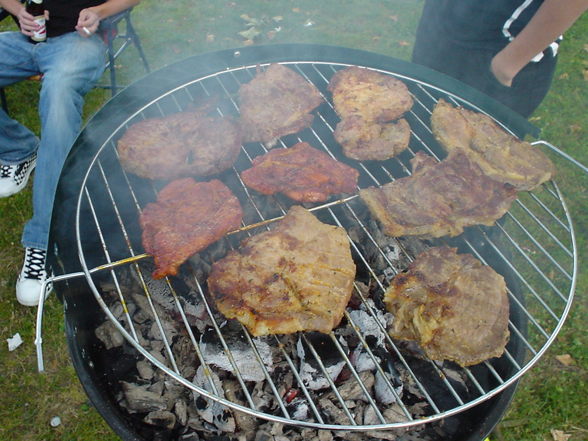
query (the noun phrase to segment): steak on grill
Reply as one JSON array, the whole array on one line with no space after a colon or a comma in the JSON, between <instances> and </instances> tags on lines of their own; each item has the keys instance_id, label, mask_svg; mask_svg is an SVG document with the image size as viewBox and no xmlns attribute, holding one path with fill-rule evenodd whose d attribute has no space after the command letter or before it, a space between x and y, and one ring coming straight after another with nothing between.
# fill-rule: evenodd
<instances>
[{"instance_id":1,"label":"steak on grill","mask_svg":"<svg viewBox=\"0 0 588 441\"><path fill-rule=\"evenodd\" d=\"M243 241L239 249L231 252L224 258L214 263L208 281L209 290L219 311L227 318L236 318L255 336L274 334L288 334L300 331L317 331L328 333L339 324L352 292L356 269L351 255L349 241L343 228L322 223L307 210L299 206L293 206L275 229L258 234Z\"/></svg>"},{"instance_id":2,"label":"steak on grill","mask_svg":"<svg viewBox=\"0 0 588 441\"><path fill-rule=\"evenodd\" d=\"M307 143L301 142L287 149L276 149L257 157L253 161L253 167L242 172L241 177L247 186L263 194L269 195L280 192L292 199L301 202L315 202L326 201L331 194L356 192L359 173L353 168L334 159L325 153L312 147Z\"/></svg>"},{"instance_id":3,"label":"steak on grill","mask_svg":"<svg viewBox=\"0 0 588 441\"><path fill-rule=\"evenodd\" d=\"M402 178L379 187L371 187L360 191L360 197L367 205L371 213L381 224L385 233L391 236L415 235L422 236L441 237L446 235L455 236L463 232L464 227L481 224L491 225L506 213L516 198L517 192L512 186L495 181L486 176L475 163L460 151L454 151L444 161L438 162L432 157L419 151L411 161L414 175Z\"/></svg>"},{"instance_id":4,"label":"steak on grill","mask_svg":"<svg viewBox=\"0 0 588 441\"><path fill-rule=\"evenodd\" d=\"M208 182L197 182L190 178L184 178L171 182L158 193L157 201L146 205L140 216L140 224L142 228L142 240L145 251L153 255L156 267L152 277L157 279L169 275L177 274L178 267L192 255L202 250L222 237L228 232L239 227L241 222L243 213L239 201L221 181L215 179Z\"/></svg>"},{"instance_id":5,"label":"steak on grill","mask_svg":"<svg viewBox=\"0 0 588 441\"><path fill-rule=\"evenodd\" d=\"M202 177L217 174L231 167L239 155L241 144L241 134L238 124L233 118L207 114L211 106L205 105L194 111L186 111L159 118L149 118L131 125L119 141L117 146L119 157L123 167L132 173L145 178L169 180L183 177L198 176Z\"/></svg>"},{"instance_id":6,"label":"steak on grill","mask_svg":"<svg viewBox=\"0 0 588 441\"><path fill-rule=\"evenodd\" d=\"M395 122L382 123L366 121L358 116L351 116L343 120L337 124L334 134L335 140L342 145L344 155L355 160L385 160L393 157L400 153L408 147L410 136L410 127L408 123L405 119L400 119Z\"/></svg>"},{"instance_id":7,"label":"steak on grill","mask_svg":"<svg viewBox=\"0 0 588 441\"><path fill-rule=\"evenodd\" d=\"M555 171L554 165L546 155L538 149L508 133L496 124L489 116L463 108L453 106L443 100L439 100L431 116L431 128L436 138L448 152L460 149L490 177L498 181L512 185L518 190L531 190L550 179Z\"/></svg>"},{"instance_id":8,"label":"steak on grill","mask_svg":"<svg viewBox=\"0 0 588 441\"><path fill-rule=\"evenodd\" d=\"M311 125L314 117L311 112L324 101L318 89L300 75L289 68L280 64L270 64L265 71L259 71L251 81L240 86L238 93L241 118L240 122L245 142L263 142L269 147L275 144L278 138L286 135L295 133Z\"/></svg>"},{"instance_id":9,"label":"steak on grill","mask_svg":"<svg viewBox=\"0 0 588 441\"><path fill-rule=\"evenodd\" d=\"M490 267L483 264L469 254L457 254L456 249L447 247L436 247L421 253L405 272L395 276L384 296L385 307L395 316L389 333L394 338L417 341L428 357L434 360L451 360L463 366L475 365L489 358L502 355L508 338L509 303L504 279Z\"/></svg>"},{"instance_id":10,"label":"steak on grill","mask_svg":"<svg viewBox=\"0 0 588 441\"><path fill-rule=\"evenodd\" d=\"M341 120L355 115L366 121L388 122L399 118L412 107L413 101L406 85L401 81L393 77L369 69L352 66L336 72L329 82L328 89L332 94L332 98L335 109Z\"/></svg>"}]
</instances>

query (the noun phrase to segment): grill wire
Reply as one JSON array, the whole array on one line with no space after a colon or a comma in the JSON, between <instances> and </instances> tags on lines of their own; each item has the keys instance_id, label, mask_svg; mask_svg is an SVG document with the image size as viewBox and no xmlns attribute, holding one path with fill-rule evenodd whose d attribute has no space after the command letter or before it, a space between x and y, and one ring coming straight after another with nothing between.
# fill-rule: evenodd
<instances>
[{"instance_id":1,"label":"grill wire","mask_svg":"<svg viewBox=\"0 0 588 441\"><path fill-rule=\"evenodd\" d=\"M577 257L573 230L568 211L556 183L550 181L532 193L521 193L509 212L497 225L498 237L485 227L472 227L467 235L437 243L458 244L481 261L491 265L480 243L505 267L515 281L516 289L509 285L510 310L516 309L523 319L509 321L510 343L503 356L468 368L430 361L424 362L434 377L425 379L403 346L388 336L382 323L378 326L386 335L383 349L398 367L406 372L428 405L426 415L415 417L379 362L381 358L364 337L348 311L343 320L376 366L378 372L395 398L402 414L394 419L385 417L373 393L363 384L359 374L350 361L348 351L332 331L328 339L363 392L377 419L377 424L363 425L356 417L327 373L324 361L313 340L305 333L299 334L329 382L329 388L347 420L334 423L325 419L315 392L307 388L300 376L297 357L289 352L282 336L273 336L268 339L281 354L294 377L294 385L309 408L309 417L302 420L294 418L278 384L264 365L255 339L241 326L242 335L252 349L277 403L275 410L260 409L256 406L251 387L239 372L214 306L207 296L206 284L193 280L199 300L204 304L216 334L231 364L243 398L241 404L227 400L209 375L209 387L201 388L182 375L160 316L161 312L153 300L148 275L139 265L151 258L141 252L138 217L142 207L155 196L162 183L147 181L125 173L118 163L115 143L130 125L145 118L164 116L188 109L209 98L218 98L217 110L220 115L238 115L237 93L239 85L252 80L257 67L252 65L222 71L177 87L141 108L105 140L95 155L85 177L76 212L76 230L79 257L88 283L100 306L131 345L161 370L195 392L233 408L267 420L323 429L372 430L414 426L450 416L481 403L511 385L535 364L556 336L569 310L576 281ZM380 71L397 77L408 85L415 103L407 118L411 126L411 140L409 149L393 159L383 162L351 162L341 155L332 135L338 120L326 91L330 76L346 64L308 61L285 63L317 86L327 101L316 110L313 126L297 134L283 137L275 148L283 148L302 140L338 159L353 164L360 172L359 187L378 186L410 174L409 161L419 149L439 159L444 155L433 138L428 122L432 109L439 98L477 110L475 105L432 85L390 72ZM368 247L395 273L404 269L391 258L391 250L379 244L356 195L311 208L322 221L361 232L362 243L349 239L359 271L375 284L375 289L381 296L387 286L380 270L372 267ZM267 151L261 143L245 145L235 166L222 178L239 198L246 214L242 228L229 234L226 241L234 248L246 237L268 229L275 220L286 213L292 202L280 197L271 198L271 207L261 203L260 197L251 193L239 179L239 172L249 167L253 158ZM123 268L134 273L141 285L165 350L165 361L155 357L144 347L126 305L131 302L121 272ZM177 292L177 285L167 278L166 283L199 363L208 368L205 372L219 371L215 366L206 365L197 333L188 323L181 292ZM101 287L105 281L113 285L125 312L122 320L118 320L105 300ZM367 298L357 283L353 290L368 313L375 318L377 306ZM407 263L415 257L405 241L388 238ZM451 378L455 371L466 380L469 390L457 387Z\"/></svg>"}]
</instances>

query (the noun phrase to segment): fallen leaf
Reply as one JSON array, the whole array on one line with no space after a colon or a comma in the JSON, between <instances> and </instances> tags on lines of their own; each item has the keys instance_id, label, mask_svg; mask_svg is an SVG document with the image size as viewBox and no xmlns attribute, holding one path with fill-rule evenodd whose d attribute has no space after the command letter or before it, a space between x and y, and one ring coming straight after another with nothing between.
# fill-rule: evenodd
<instances>
[{"instance_id":1,"label":"fallen leaf","mask_svg":"<svg viewBox=\"0 0 588 441\"><path fill-rule=\"evenodd\" d=\"M575 364L575 360L568 354L562 354L560 355L556 355L555 358L562 364L566 366L574 365Z\"/></svg>"},{"instance_id":2,"label":"fallen leaf","mask_svg":"<svg viewBox=\"0 0 588 441\"><path fill-rule=\"evenodd\" d=\"M376 42L380 41L381 37L379 36L374 36L373 38L372 36L372 41Z\"/></svg>"},{"instance_id":3,"label":"fallen leaf","mask_svg":"<svg viewBox=\"0 0 588 441\"><path fill-rule=\"evenodd\" d=\"M254 27L252 27L247 30L237 33L247 40L252 40L261 33L259 30Z\"/></svg>"},{"instance_id":4,"label":"fallen leaf","mask_svg":"<svg viewBox=\"0 0 588 441\"><path fill-rule=\"evenodd\" d=\"M588 81L588 69L584 69L583 72L583 77L585 81Z\"/></svg>"},{"instance_id":5,"label":"fallen leaf","mask_svg":"<svg viewBox=\"0 0 588 441\"><path fill-rule=\"evenodd\" d=\"M562 80L567 79L569 78L569 74L567 73L562 73L558 78Z\"/></svg>"},{"instance_id":6,"label":"fallen leaf","mask_svg":"<svg viewBox=\"0 0 588 441\"><path fill-rule=\"evenodd\" d=\"M560 430L558 430L552 429L550 432L553 438L553 441L568 441L571 436L571 434L567 434Z\"/></svg>"},{"instance_id":7,"label":"fallen leaf","mask_svg":"<svg viewBox=\"0 0 588 441\"><path fill-rule=\"evenodd\" d=\"M266 33L266 37L270 40L272 40L275 36L277 32L275 30L271 30Z\"/></svg>"},{"instance_id":8,"label":"fallen leaf","mask_svg":"<svg viewBox=\"0 0 588 441\"><path fill-rule=\"evenodd\" d=\"M300 8L292 8L292 12L297 13L301 12L300 11Z\"/></svg>"},{"instance_id":9,"label":"fallen leaf","mask_svg":"<svg viewBox=\"0 0 588 441\"><path fill-rule=\"evenodd\" d=\"M272 20L277 23L281 22L283 19L283 17L281 16L276 16L272 17Z\"/></svg>"},{"instance_id":10,"label":"fallen leaf","mask_svg":"<svg viewBox=\"0 0 588 441\"><path fill-rule=\"evenodd\" d=\"M584 50L588 52L588 44L584 44Z\"/></svg>"},{"instance_id":11,"label":"fallen leaf","mask_svg":"<svg viewBox=\"0 0 588 441\"><path fill-rule=\"evenodd\" d=\"M390 14L389 19L395 22L399 21L398 20L398 15L391 15Z\"/></svg>"},{"instance_id":12,"label":"fallen leaf","mask_svg":"<svg viewBox=\"0 0 588 441\"><path fill-rule=\"evenodd\" d=\"M242 43L246 46L254 45L254 41L252 40L246 40Z\"/></svg>"},{"instance_id":13,"label":"fallen leaf","mask_svg":"<svg viewBox=\"0 0 588 441\"><path fill-rule=\"evenodd\" d=\"M402 40L403 41L399 41L398 44L400 46L409 46L410 44L409 42Z\"/></svg>"},{"instance_id":14,"label":"fallen leaf","mask_svg":"<svg viewBox=\"0 0 588 441\"><path fill-rule=\"evenodd\" d=\"M206 41L207 43L211 43L214 42L215 38L215 35L210 33L206 35Z\"/></svg>"},{"instance_id":15,"label":"fallen leaf","mask_svg":"<svg viewBox=\"0 0 588 441\"><path fill-rule=\"evenodd\" d=\"M572 134L577 134L581 132L583 128L581 125L577 124L573 124L569 126L569 129Z\"/></svg>"}]
</instances>

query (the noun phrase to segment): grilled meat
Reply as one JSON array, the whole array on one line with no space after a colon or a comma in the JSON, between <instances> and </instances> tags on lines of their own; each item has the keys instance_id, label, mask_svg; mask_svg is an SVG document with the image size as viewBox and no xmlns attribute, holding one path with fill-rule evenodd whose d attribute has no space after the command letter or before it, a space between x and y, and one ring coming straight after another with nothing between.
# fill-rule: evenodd
<instances>
[{"instance_id":1,"label":"grilled meat","mask_svg":"<svg viewBox=\"0 0 588 441\"><path fill-rule=\"evenodd\" d=\"M260 141L269 146L273 145L279 137L297 132L310 126L313 120L313 116L310 112L320 105L324 100L316 87L291 69L280 64L272 64L264 71L258 72L254 78L248 83L241 85L239 89L239 105L241 116L241 125L245 142L251 142Z\"/></svg>"},{"instance_id":2,"label":"grilled meat","mask_svg":"<svg viewBox=\"0 0 588 441\"><path fill-rule=\"evenodd\" d=\"M329 82L328 89L331 93L335 109L341 119L357 116L368 122L388 122L398 118L411 109L413 101L405 84L396 78L369 69L353 66L337 71Z\"/></svg>"},{"instance_id":3,"label":"grilled meat","mask_svg":"<svg viewBox=\"0 0 588 441\"><path fill-rule=\"evenodd\" d=\"M219 311L227 318L235 318L247 327L252 335L287 334L302 331L317 331L328 333L339 324L352 292L356 269L352 259L348 239L343 228L322 223L301 206L294 206L275 229L261 233L245 240L237 251L232 251L223 259L214 263L208 281L209 290Z\"/></svg>"},{"instance_id":4,"label":"grilled meat","mask_svg":"<svg viewBox=\"0 0 588 441\"><path fill-rule=\"evenodd\" d=\"M253 167L241 173L241 177L247 186L263 194L269 195L280 192L292 199L301 202L315 202L326 201L331 194L344 193L351 193L356 191L359 173L353 168L334 159L325 153L312 147L307 143L301 142L289 148L273 150L253 160Z\"/></svg>"},{"instance_id":5,"label":"grilled meat","mask_svg":"<svg viewBox=\"0 0 588 441\"><path fill-rule=\"evenodd\" d=\"M229 189L219 179L208 182L197 182L190 178L184 178L171 182L159 192L156 202L147 204L140 215L140 224L142 228L142 240L145 251L153 255L156 267L152 277L157 279L169 275L175 275L179 266L192 255L202 250L222 237L228 232L239 227L242 219L242 210L238 200Z\"/></svg>"},{"instance_id":6,"label":"grilled meat","mask_svg":"<svg viewBox=\"0 0 588 441\"><path fill-rule=\"evenodd\" d=\"M455 236L461 233L465 227L479 224L491 225L507 212L516 197L516 190L510 185L500 183L489 178L464 154L457 150L440 162L419 151L411 162L414 175L396 180L379 188L371 187L360 191L360 196L367 205L370 211L381 223L385 233L391 236L413 235L439 237L447 235Z\"/></svg>"},{"instance_id":7,"label":"grilled meat","mask_svg":"<svg viewBox=\"0 0 588 441\"><path fill-rule=\"evenodd\" d=\"M132 124L118 142L118 153L123 167L132 173L145 178L170 180L182 177L197 176L203 177L217 174L231 167L236 160L241 147L241 133L237 123L233 118L207 115L210 106L204 106L194 111L187 111L160 118L151 118Z\"/></svg>"},{"instance_id":8,"label":"grilled meat","mask_svg":"<svg viewBox=\"0 0 588 441\"><path fill-rule=\"evenodd\" d=\"M439 247L429 249L418 256L405 273L396 276L384 296L385 307L395 316L390 333L393 338L417 341L430 359L437 360L451 360L463 366L473 365L490 358L502 355L508 338L509 303L504 279L490 267L483 264L469 254L458 255L455 248Z\"/></svg>"},{"instance_id":9,"label":"grilled meat","mask_svg":"<svg viewBox=\"0 0 588 441\"><path fill-rule=\"evenodd\" d=\"M431 127L436 138L448 152L459 149L465 152L483 171L488 176L500 182L511 184L518 190L531 190L550 179L555 171L554 165L545 154L527 142L521 141L501 128L489 116L459 107L455 107L440 99L431 115Z\"/></svg>"},{"instance_id":10,"label":"grilled meat","mask_svg":"<svg viewBox=\"0 0 588 441\"><path fill-rule=\"evenodd\" d=\"M334 134L335 139L343 148L343 152L347 157L361 161L366 160L385 160L393 157L400 153L408 147L410 136L410 127L408 123L405 119L400 119L396 122L383 123L366 121L362 118L356 116L352 116L342 120L336 127Z\"/></svg>"}]
</instances>

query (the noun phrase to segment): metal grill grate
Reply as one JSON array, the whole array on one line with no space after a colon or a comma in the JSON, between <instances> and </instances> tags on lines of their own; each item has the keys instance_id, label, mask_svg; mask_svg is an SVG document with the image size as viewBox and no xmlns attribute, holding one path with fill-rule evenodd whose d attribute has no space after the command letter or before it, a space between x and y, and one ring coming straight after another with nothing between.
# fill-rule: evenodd
<instances>
[{"instance_id":1,"label":"metal grill grate","mask_svg":"<svg viewBox=\"0 0 588 441\"><path fill-rule=\"evenodd\" d=\"M89 286L104 311L133 346L152 363L186 387L230 407L267 420L325 429L370 430L414 426L456 414L488 399L511 385L536 363L556 336L569 310L575 286L577 259L573 229L566 206L556 184L551 181L534 192L521 194L507 215L494 228L474 227L458 238L434 242L457 246L503 273L507 281L511 306L510 332L511 340L504 355L469 368L419 359L405 345L390 338L385 331L385 323L377 322L381 332L386 335L383 344L376 347L364 335L349 309L342 325L372 361L387 390L394 395L398 412L391 418L370 388L363 384L360 373L353 365L349 352L336 330L320 343L310 334L300 334L299 338L328 382L327 390L319 393L308 388L300 374L300 359L290 350L289 337L273 336L266 340L280 353L309 412L306 418L296 419L277 378L264 364L257 339L252 338L243 326L236 331L250 346L277 405L271 409L260 408L252 395L252 384L243 378L229 348L225 327L207 296L207 285L193 276L189 282L212 323L212 332L220 342L231 364L243 398L240 402L226 399L209 374L207 387L201 387L183 375L172 346L173 342L161 319L161 309L153 299L153 286L142 264L151 258L142 253L138 216L143 206L155 197L159 185L124 173L117 160L116 142L130 125L142 119L176 113L211 97L219 97L217 111L223 115L238 115L237 93L239 86L253 79L257 67L253 64L225 70L193 80L171 89L129 116L99 147L86 173L76 209L76 229L79 258ZM444 155L433 138L428 122L433 106L439 98L477 110L475 105L435 86L394 72L380 71L398 77L408 85L415 102L412 111L406 117L412 129L410 148L394 159L379 163L351 161L342 156L333 136L337 118L326 91L329 79L344 63L302 61L285 63L317 86L327 99L316 111L313 126L298 134L283 137L276 149L304 141L338 159L354 166L360 171L359 188L380 185L410 174L409 161L419 149L439 159ZM414 258L415 247L430 246L435 243L389 238L384 246L358 197L350 197L311 208L323 222L346 228L361 280L355 284L354 295L360 300L361 308L372 317L379 317L381 305L368 299L363 285L372 284L370 296L381 297L390 278ZM239 172L249 167L253 158L266 151L262 144L246 144L234 168L222 177L240 200L245 212L243 228L228 235L225 242L233 249L244 238L269 228L271 223L287 212L292 202L280 196L268 198L253 194L240 181ZM159 332L166 356L162 361L145 349L126 305L131 301L125 279L129 272L138 280ZM356 381L376 416L374 424L362 424L339 392L340 385L328 375L322 347L324 343L341 360L352 381ZM206 365L201 349L199 332L190 326L185 309L184 292L171 280L165 280L166 289L174 300L174 307L200 365ZM425 402L425 414L416 416L390 373L399 370ZM320 403L320 394L331 393L345 419L334 422L326 417ZM124 310L120 322L104 298L103 285L113 285ZM385 264L386 275L373 264L374 260ZM453 381L456 375L462 379L466 389ZM208 364L206 372L215 372L219 369ZM384 356L389 360L388 366L381 362Z\"/></svg>"}]
</instances>

